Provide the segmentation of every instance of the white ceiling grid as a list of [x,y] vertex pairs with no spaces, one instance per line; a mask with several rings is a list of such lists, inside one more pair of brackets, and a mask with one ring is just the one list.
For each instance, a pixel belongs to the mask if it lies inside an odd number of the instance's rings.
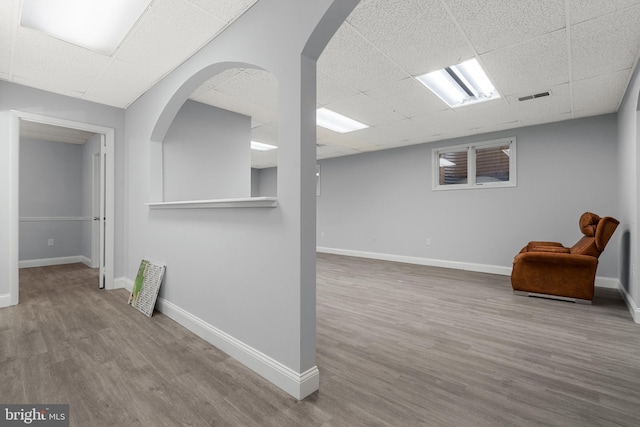
[[[318,128],[318,158],[332,157],[518,127],[616,112],[637,61],[640,45],[640,0],[362,0],[328,45],[318,61],[317,103],[372,126],[346,135]],[[0,5],[0,79],[123,108],[129,105],[163,76],[183,62],[254,4],[256,0],[155,0],[111,58],[18,26],[20,0],[1,0]],[[193,94],[192,99],[251,116],[254,139],[277,145],[277,82],[261,70],[234,70],[212,78]],[[416,81],[413,77],[475,57],[479,60],[502,97],[497,100],[451,109]],[[275,154],[255,154],[254,165],[267,166]],[[517,98],[550,90],[550,96],[522,102]]]

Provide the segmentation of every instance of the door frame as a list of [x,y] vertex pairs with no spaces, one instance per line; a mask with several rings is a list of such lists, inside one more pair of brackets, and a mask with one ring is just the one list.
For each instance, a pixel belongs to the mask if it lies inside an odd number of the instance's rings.
[[105,218],[107,218],[104,224],[105,238],[101,245],[104,249],[104,276],[99,279],[106,289],[114,289],[114,253],[115,239],[114,216],[115,212],[114,201],[115,166],[114,157],[114,146],[115,130],[112,128],[16,110],[11,110],[10,127],[10,171],[9,218],[11,226],[9,239],[10,269],[10,305],[16,305],[19,301],[19,181],[20,120],[66,127],[91,132],[102,135],[101,153],[106,154],[104,181]]

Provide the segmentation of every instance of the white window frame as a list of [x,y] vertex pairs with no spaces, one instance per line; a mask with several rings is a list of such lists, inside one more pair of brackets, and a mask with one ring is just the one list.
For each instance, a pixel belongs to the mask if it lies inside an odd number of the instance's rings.
[[[432,149],[432,186],[435,191],[446,190],[514,187],[517,185],[516,174],[516,137],[499,138],[501,139],[441,147]],[[495,146],[509,145],[509,181],[489,182],[476,182],[476,150],[486,148],[497,147]],[[467,183],[461,184],[440,184],[439,180],[440,174],[440,154],[455,152],[467,151]]]

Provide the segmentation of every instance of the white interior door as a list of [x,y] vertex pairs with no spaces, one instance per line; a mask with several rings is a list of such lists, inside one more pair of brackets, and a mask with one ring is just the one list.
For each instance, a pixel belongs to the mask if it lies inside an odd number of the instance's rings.
[[[101,289],[105,287],[106,281],[106,274],[107,270],[106,263],[106,246],[105,242],[107,217],[106,210],[106,186],[107,156],[108,154],[105,139],[105,135],[101,135],[100,148],[100,152],[98,160],[99,164],[99,194],[98,203],[99,213],[97,222],[99,230],[99,266],[100,270],[99,275],[99,286]],[[112,217],[108,219],[112,222]]]
[[92,158],[92,206],[91,215],[92,219],[91,236],[91,264],[92,268],[99,268],[100,264],[100,210],[101,162],[101,158],[100,153],[95,153]]

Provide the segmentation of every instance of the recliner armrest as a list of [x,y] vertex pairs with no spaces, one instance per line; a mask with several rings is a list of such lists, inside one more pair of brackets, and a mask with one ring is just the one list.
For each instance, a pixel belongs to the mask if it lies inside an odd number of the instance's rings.
[[532,241],[528,243],[526,247],[527,251],[530,251],[534,249],[532,248],[539,247],[563,247],[562,243],[557,242],[539,241]]
[[567,253],[559,253],[539,251],[532,252],[522,253],[516,256],[514,260],[514,264],[521,262],[540,264],[548,264],[559,265],[572,268],[576,267],[580,268],[585,267],[595,267],[598,263],[598,259],[594,257],[585,255],[579,255]]
[[529,252],[538,252],[559,253],[563,253],[567,254],[571,253],[570,249],[560,246],[535,246],[531,248]]
[[526,252],[517,255],[514,260],[511,281],[514,290],[591,300],[593,299],[595,275],[598,263],[598,258],[591,256],[566,253],[542,252]]

